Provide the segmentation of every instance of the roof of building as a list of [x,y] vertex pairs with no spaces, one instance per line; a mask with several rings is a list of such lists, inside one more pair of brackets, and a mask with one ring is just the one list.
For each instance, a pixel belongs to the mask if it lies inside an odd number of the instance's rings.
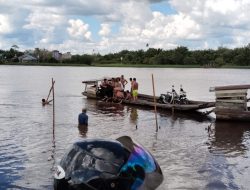
[[37,58],[33,56],[28,54],[25,54],[21,56],[20,55],[19,59],[28,61],[31,60],[37,60]]

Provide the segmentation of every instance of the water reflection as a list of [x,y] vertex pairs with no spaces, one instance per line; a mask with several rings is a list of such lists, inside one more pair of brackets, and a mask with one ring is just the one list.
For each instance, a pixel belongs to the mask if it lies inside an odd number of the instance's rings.
[[78,125],[79,135],[81,137],[86,138],[87,136],[88,129],[88,125]]
[[[1,147],[0,156],[0,189],[8,189],[9,186],[14,184],[15,182],[16,181],[21,179],[22,178],[21,175],[18,174],[23,172],[21,171],[25,170],[25,167],[23,166],[23,162],[26,161],[26,156],[23,152],[23,151],[19,149],[19,147],[13,144],[1,144],[0,147]],[[18,154],[18,156],[14,155],[17,154]],[[14,189],[14,185],[12,188]]]
[[[132,121],[139,123],[137,131],[131,122],[131,108],[123,105],[98,102],[94,100],[89,100],[81,96],[84,87],[80,81],[122,73],[126,76],[136,76],[140,84],[141,93],[152,94],[152,86],[150,82],[152,72],[154,72],[157,95],[164,93],[169,86],[183,84],[188,91],[189,99],[210,101],[214,101],[214,94],[208,92],[209,86],[217,86],[230,83],[243,84],[250,80],[249,70],[239,69],[214,69],[210,70],[198,69],[178,69],[108,68],[76,67],[64,67],[0,66],[0,174],[0,189],[53,189],[53,172],[50,170],[54,161],[48,162],[48,157],[52,154],[51,149],[52,125],[52,106],[42,107],[40,101],[43,95],[47,95],[52,75],[57,81],[56,86],[56,146],[55,150],[56,160],[60,159],[69,145],[75,141],[80,132],[76,126],[76,117],[82,107],[88,108],[89,122],[88,131],[85,135],[89,138],[105,138],[114,139],[123,135],[129,135],[150,150],[160,163],[164,174],[165,180],[159,190],[172,189],[206,189],[219,189],[212,185],[220,179],[227,185],[227,189],[247,189],[250,185],[249,178],[250,132],[249,128],[237,127],[237,130],[224,127],[217,123],[212,126],[213,130],[209,138],[209,142],[212,152],[203,141],[208,139],[207,133],[204,129],[208,126],[210,121],[203,120],[202,116],[175,113],[158,110],[158,119],[161,129],[155,134],[155,116],[153,110],[136,107],[138,118],[132,116]],[[230,154],[223,154],[222,148],[227,150],[235,146],[235,151],[245,152],[233,158]],[[228,134],[228,130],[233,131]],[[226,141],[230,142],[228,146]],[[15,185],[20,187],[12,187]]]
[[212,121],[212,118],[209,117],[205,115],[200,112],[185,112],[187,113],[175,112],[173,113],[169,111],[165,111],[160,110],[156,111],[159,113],[161,117],[166,117],[166,116],[170,118],[171,118],[171,120],[175,121],[179,119],[183,120],[183,121],[187,120],[191,120],[199,122]]
[[237,156],[240,154],[245,154],[245,153],[248,149],[248,148],[245,143],[246,139],[250,139],[250,127],[249,123],[234,122],[218,121],[211,125],[211,127],[208,127],[208,132],[211,145],[211,151],[222,152],[225,154],[228,154],[232,156]]
[[130,123],[134,125],[135,125],[139,124],[137,123],[138,119],[138,113],[137,108],[133,107],[129,108],[128,106],[128,112],[130,112]]
[[88,110],[98,114],[98,113],[105,114],[113,116],[117,115],[120,116],[124,116],[124,105],[116,103],[108,102],[99,101],[90,99],[85,99],[85,105],[88,109]]

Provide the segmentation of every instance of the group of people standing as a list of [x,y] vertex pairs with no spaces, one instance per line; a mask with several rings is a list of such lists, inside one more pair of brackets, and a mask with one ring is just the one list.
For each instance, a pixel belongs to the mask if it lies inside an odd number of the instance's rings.
[[[100,90],[99,95],[100,96],[104,98],[102,99],[107,101],[109,99],[116,100],[114,99],[122,101],[123,99],[130,100],[137,100],[138,96],[138,89],[139,85],[135,78],[131,78],[129,79],[130,83],[130,90],[125,90],[128,83],[128,82],[124,77],[124,75],[121,75],[121,77],[114,78],[110,79],[109,80],[105,78],[102,82],[100,86]],[[87,111],[84,107],[82,110],[82,114],[81,112],[78,117],[78,122],[79,126],[88,126],[88,118]]]
[[130,90],[126,90],[126,86],[128,83],[128,81],[124,78],[124,74],[119,77],[109,79],[105,78],[101,83],[99,92],[99,96],[104,98],[102,99],[107,101],[110,100],[116,100],[121,101],[125,99],[127,100],[134,99],[132,100],[137,100],[138,94],[138,83],[136,80],[136,78],[130,78],[130,83],[131,85]]

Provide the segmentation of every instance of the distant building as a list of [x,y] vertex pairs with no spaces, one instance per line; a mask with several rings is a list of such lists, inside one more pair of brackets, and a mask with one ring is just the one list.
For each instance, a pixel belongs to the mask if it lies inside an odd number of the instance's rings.
[[71,59],[72,56],[70,52],[65,53],[63,54],[61,53],[57,50],[53,50],[52,53],[52,57],[58,61],[67,60],[67,59]]
[[63,54],[62,55],[62,60],[66,60],[71,59],[72,56],[70,52],[68,52]]
[[52,53],[52,57],[57,60],[60,61],[62,58],[62,54],[57,50],[53,50]]
[[19,57],[18,58],[19,62],[23,63],[28,62],[36,62],[39,60],[37,58],[33,56],[28,54],[25,54]]

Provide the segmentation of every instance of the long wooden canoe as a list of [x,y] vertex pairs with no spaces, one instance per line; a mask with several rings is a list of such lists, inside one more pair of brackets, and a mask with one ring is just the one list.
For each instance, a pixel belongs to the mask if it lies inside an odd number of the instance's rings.
[[[213,107],[215,106],[215,102],[195,101],[190,100],[189,99],[188,104],[169,104],[171,103],[166,104],[160,103],[156,103],[157,108],[159,109],[168,110],[181,111],[185,111],[189,112],[196,111],[202,109]],[[155,104],[154,103],[153,96],[150,95],[140,94],[139,93],[138,98],[136,101],[132,100],[123,100],[122,103],[124,104],[131,105],[148,107],[152,107],[153,108]],[[101,100],[101,98],[98,98],[95,93],[94,88],[96,87],[93,87],[93,91],[86,91],[82,92],[82,95],[86,96],[88,98]],[[160,97],[156,97],[156,100],[160,99],[158,98]]]

